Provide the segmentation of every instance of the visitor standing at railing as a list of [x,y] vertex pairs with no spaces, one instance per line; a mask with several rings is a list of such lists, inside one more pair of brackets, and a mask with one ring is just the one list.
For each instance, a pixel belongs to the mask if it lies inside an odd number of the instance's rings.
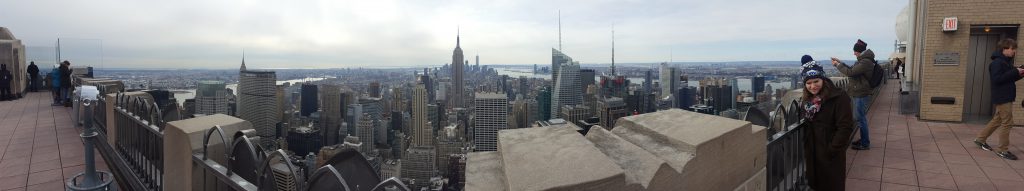
[[802,100],[803,108],[805,112],[803,118],[806,124],[804,134],[804,147],[808,184],[813,190],[821,190],[840,191],[845,189],[846,159],[846,150],[849,145],[849,139],[853,130],[853,120],[850,97],[844,90],[837,88],[833,82],[824,76],[824,71],[810,55],[804,55],[801,60],[803,65],[801,74],[804,78],[804,85]]
[[32,62],[31,61],[28,67],[26,72],[28,73],[30,78],[29,85],[29,91],[33,92],[37,92],[38,90],[38,86],[39,70],[37,65]]
[[866,43],[858,39],[853,48],[857,61],[853,66],[849,66],[833,56],[832,61],[832,65],[836,67],[838,71],[850,78],[848,91],[856,107],[856,118],[860,133],[860,139],[853,142],[852,148],[856,150],[866,150],[870,149],[870,145],[869,130],[867,120],[867,112],[869,100],[873,90],[869,81],[871,75],[883,75],[881,74],[873,74],[875,63],[875,56],[872,50],[868,49]]
[[1009,141],[1009,135],[1013,121],[1012,106],[1016,96],[1016,86],[1015,82],[1021,79],[1024,73],[1024,69],[1013,67],[1013,59],[1017,46],[1016,42],[1011,39],[1003,39],[997,43],[1000,49],[994,52],[991,58],[993,60],[989,67],[991,83],[991,101],[995,110],[995,114],[984,130],[980,131],[973,143],[985,150],[993,151],[986,141],[989,136],[997,129],[999,130],[999,147],[994,150],[998,156],[1011,160],[1017,160],[1017,157],[1008,151]]
[[62,105],[63,98],[61,92],[62,88],[61,87],[61,80],[59,68],[60,66],[59,64],[55,64],[49,73],[51,90],[53,97],[53,102],[52,106],[58,106]]
[[59,69],[60,73],[61,93],[62,100],[65,107],[71,107],[71,93],[73,86],[71,83],[71,78],[72,70],[69,61],[66,60],[61,63],[61,65]]

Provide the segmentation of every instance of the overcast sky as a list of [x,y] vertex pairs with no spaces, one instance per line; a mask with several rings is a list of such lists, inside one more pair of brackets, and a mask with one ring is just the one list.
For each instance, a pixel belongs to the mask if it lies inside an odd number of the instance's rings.
[[551,49],[558,46],[558,12],[561,11],[563,52],[583,63],[609,63],[611,59],[611,32],[614,25],[617,63],[636,63],[673,61],[798,61],[801,55],[809,54],[820,60],[833,56],[852,60],[852,44],[859,38],[867,42],[880,58],[889,57],[895,38],[895,17],[907,4],[906,0],[827,1],[815,0],[739,0],[717,1],[665,0],[624,1],[598,0],[561,1],[543,0],[454,1],[330,0],[293,1],[267,0],[230,1],[194,0],[152,1],[76,0],[0,1],[0,26],[7,27],[30,48],[30,58],[54,58],[46,52],[60,37],[66,58],[73,61],[97,62],[85,55],[102,55],[102,66],[124,68],[238,68],[244,48],[247,66],[254,68],[311,68],[437,66],[450,62],[456,39],[457,28],[461,28],[461,44],[468,61],[479,53],[481,64],[550,64]]

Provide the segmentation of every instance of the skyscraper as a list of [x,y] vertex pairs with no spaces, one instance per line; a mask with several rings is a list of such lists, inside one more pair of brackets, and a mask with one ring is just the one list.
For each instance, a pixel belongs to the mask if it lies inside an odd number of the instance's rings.
[[358,124],[364,116],[363,107],[361,104],[348,104],[345,115],[345,124],[344,131],[338,133],[340,134],[339,139],[344,139],[345,135],[357,136],[356,131]]
[[675,92],[675,82],[676,77],[674,73],[674,68],[669,67],[668,63],[664,62],[660,64],[659,73],[660,73],[659,77],[661,89],[661,94],[662,95],[658,96],[663,98],[669,96]]
[[581,87],[585,89],[586,88],[590,86],[588,85],[593,85],[597,82],[595,81],[596,73],[593,69],[580,69],[579,76],[580,74]]
[[552,75],[552,82],[556,84],[557,84],[558,74],[561,68],[561,65],[567,63],[571,63],[572,59],[568,56],[564,54],[558,49],[556,49],[552,48],[552,63],[551,67]]
[[545,121],[549,120],[552,115],[552,109],[551,105],[552,97],[551,88],[548,86],[543,86],[538,92],[536,98],[538,105],[537,110],[538,115],[537,120]]
[[475,97],[475,124],[476,124],[474,133],[475,151],[496,151],[497,147],[497,134],[499,130],[507,129],[508,107],[508,102],[505,94],[493,93],[477,93]]
[[382,91],[380,82],[376,81],[372,82],[368,85],[368,91],[367,91],[370,97],[381,97],[381,91]]
[[413,92],[412,107],[412,133],[413,139],[412,146],[432,146],[433,140],[433,129],[428,122],[427,93],[424,84],[421,83],[416,85]]
[[274,71],[252,70],[247,70],[243,59],[240,69],[238,91],[239,89],[238,102],[239,104],[237,113],[239,118],[250,122],[259,135],[262,137],[261,142],[265,148],[276,148],[273,144],[273,139],[276,135],[275,128],[281,117],[277,102],[276,93],[277,88],[276,84],[276,74]]
[[552,118],[560,118],[560,114],[559,109],[566,105],[575,105],[582,104],[582,86],[580,85],[579,64],[578,62],[574,62],[570,63],[565,63],[561,65],[561,69],[559,69],[558,79],[552,96]]
[[648,93],[652,93],[653,88],[652,76],[652,71],[650,70],[646,70],[645,73],[644,80],[642,85],[642,89],[645,94]]
[[322,110],[320,123],[321,125],[321,134],[324,145],[333,145],[339,143],[339,130],[341,127],[341,123],[344,113],[342,112],[346,105],[342,98],[341,87],[336,85],[322,85],[320,89],[321,93],[321,100]]
[[531,112],[531,108],[535,108],[536,102],[532,99],[520,99],[514,101],[512,111],[512,115],[509,116],[510,119],[508,121],[510,129],[519,128],[525,128],[530,127],[534,120],[533,114],[537,111],[532,111],[533,113],[529,113]]
[[226,86],[224,82],[220,81],[199,81],[195,97],[195,114],[201,114],[210,115],[218,113],[223,114],[230,114],[228,103],[229,90],[225,88]]
[[765,78],[762,74],[758,74],[758,75],[752,78],[751,81],[751,87],[753,95],[755,98],[763,92],[765,87]]
[[736,99],[739,94],[738,83],[738,79],[734,78],[730,78],[729,80],[729,84],[731,87],[731,91],[730,98],[731,108],[735,109],[738,108]]
[[430,178],[434,176],[434,171],[436,168],[436,150],[432,147],[413,147],[405,151],[402,162],[401,175],[405,178],[411,179],[414,181],[409,187],[414,190],[419,190],[430,185]]
[[599,107],[598,116],[600,120],[600,125],[605,128],[609,130],[613,128],[617,119],[628,115],[629,113],[626,108],[626,104],[622,98],[614,97],[602,99],[599,103]]
[[451,63],[453,67],[452,73],[453,87],[451,87],[452,91],[451,99],[452,101],[451,108],[465,108],[464,97],[464,92],[465,88],[464,83],[464,75],[463,52],[460,46],[460,37],[457,33],[457,43],[452,56],[452,61]]
[[675,107],[677,108],[684,109],[688,109],[695,104],[694,102],[696,94],[696,88],[687,86],[684,86],[684,87],[676,90],[677,92],[675,96],[676,100],[675,103],[676,101]]
[[357,132],[353,135],[358,137],[361,144],[359,148],[360,153],[365,156],[369,156],[373,152],[375,139],[374,133],[375,131],[374,121],[368,116],[364,115],[359,121],[357,125]]
[[312,113],[319,111],[318,101],[319,103],[317,92],[318,94],[318,88],[316,85],[308,83],[302,83],[301,88],[300,115],[308,117]]

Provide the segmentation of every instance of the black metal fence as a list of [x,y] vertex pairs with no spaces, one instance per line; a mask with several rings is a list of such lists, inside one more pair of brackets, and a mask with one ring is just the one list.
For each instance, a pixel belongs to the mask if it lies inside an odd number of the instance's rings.
[[767,190],[801,190],[804,184],[806,176],[804,163],[803,136],[804,127],[800,117],[802,111],[798,100],[794,100],[789,105],[788,109],[782,105],[777,106],[770,116],[767,128],[772,129],[774,133],[770,134],[768,138],[767,151],[766,175],[767,181]]
[[113,148],[130,170],[129,177],[140,183],[145,190],[163,190],[163,129],[164,123],[159,109],[153,101],[136,96],[129,96],[122,94],[118,94],[115,101],[114,111],[115,119],[115,140]]

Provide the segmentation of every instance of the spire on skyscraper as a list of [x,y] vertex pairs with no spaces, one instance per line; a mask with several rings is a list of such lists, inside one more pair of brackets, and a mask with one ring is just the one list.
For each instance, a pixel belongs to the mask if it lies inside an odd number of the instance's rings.
[[615,76],[616,75],[615,66],[615,54],[614,31],[614,25],[613,23],[611,32],[612,34],[612,47],[611,66],[611,76]]
[[457,43],[456,48],[459,48],[460,44],[460,28],[461,27],[457,26]]
[[246,69],[244,58],[245,58],[244,51],[244,50],[243,48],[242,54],[242,58],[241,62],[240,71],[245,71]]
[[558,48],[560,52],[562,49],[561,32],[561,24],[560,13],[560,9],[558,12],[558,39],[559,46]]

